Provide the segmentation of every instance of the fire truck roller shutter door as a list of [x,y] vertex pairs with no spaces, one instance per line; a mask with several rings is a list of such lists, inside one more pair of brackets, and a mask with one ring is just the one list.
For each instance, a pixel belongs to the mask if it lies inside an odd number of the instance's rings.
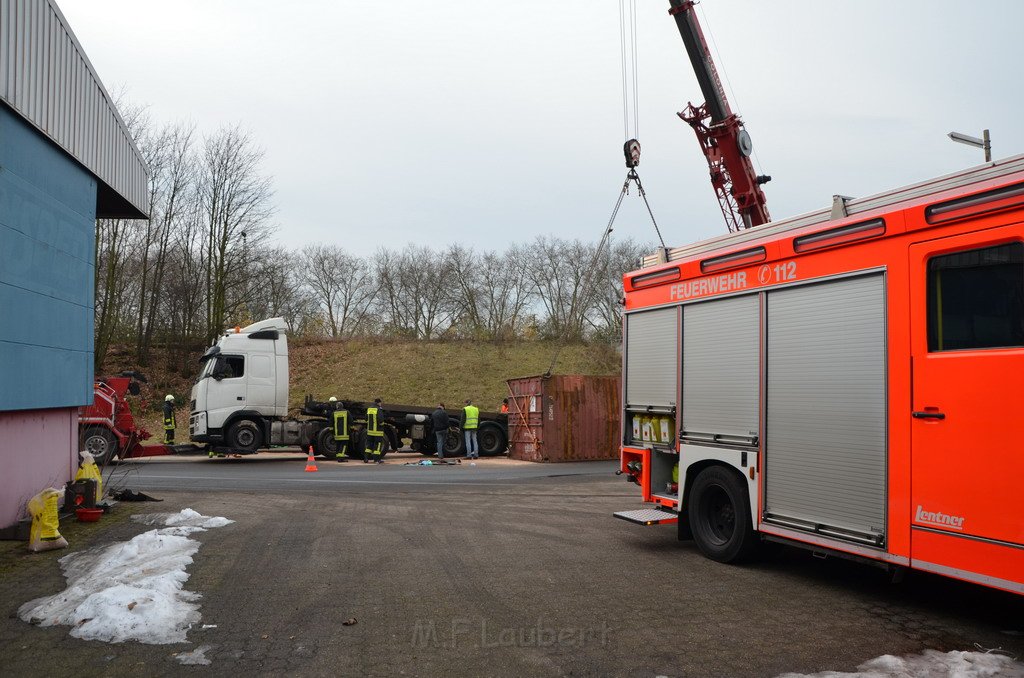
[[883,545],[886,515],[886,356],[884,276],[877,274],[772,291],[767,294],[767,346],[765,518],[812,526],[833,536]]
[[632,406],[649,406],[670,407],[676,404],[678,361],[678,308],[667,308],[629,314],[626,320],[626,404]]
[[759,413],[760,307],[758,294],[686,305],[683,310],[683,394],[682,423],[684,439],[692,437],[695,442],[708,435],[726,436],[725,442],[754,445],[758,433]]

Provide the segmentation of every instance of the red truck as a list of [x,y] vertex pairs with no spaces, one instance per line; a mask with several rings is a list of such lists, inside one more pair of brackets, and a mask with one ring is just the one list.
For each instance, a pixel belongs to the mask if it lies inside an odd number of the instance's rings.
[[80,448],[93,455],[97,464],[103,466],[116,456],[123,459],[174,454],[199,450],[194,445],[149,445],[144,447],[141,443],[153,437],[150,432],[137,424],[126,398],[127,394],[138,395],[140,391],[139,382],[146,382],[145,376],[137,372],[122,372],[119,376],[98,378],[94,384],[94,400],[92,405],[81,407],[79,411],[79,426]]

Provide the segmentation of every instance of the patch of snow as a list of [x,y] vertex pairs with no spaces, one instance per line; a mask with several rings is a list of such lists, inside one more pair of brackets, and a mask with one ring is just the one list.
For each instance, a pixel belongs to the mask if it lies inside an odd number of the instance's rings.
[[953,651],[945,653],[934,650],[926,650],[923,654],[900,657],[885,655],[868,661],[858,666],[856,672],[846,672],[826,671],[813,674],[786,673],[777,678],[1024,678],[1024,665],[1012,657],[996,653]]
[[170,527],[206,528],[222,527],[235,521],[222,517],[210,517],[204,516],[189,507],[177,513],[157,513],[133,515],[132,519],[145,525],[164,525]]
[[209,651],[213,647],[209,645],[203,645],[190,652],[183,652],[173,655],[178,662],[185,665],[210,665],[211,661],[205,657],[205,652]]
[[[183,587],[189,576],[186,570],[200,546],[199,542],[186,537],[182,530],[205,531],[197,525],[180,524],[163,529],[150,530],[130,540],[67,555],[59,560],[67,582],[67,588],[58,594],[33,600],[21,606],[17,612],[22,620],[43,626],[63,625],[72,626],[71,635],[78,638],[116,643],[131,640],[152,644],[185,642],[187,629],[201,620],[198,602],[199,594],[187,591]],[[179,514],[164,514],[165,519],[176,517],[183,523],[198,523],[214,527],[234,522],[223,518],[209,518],[187,509]]]

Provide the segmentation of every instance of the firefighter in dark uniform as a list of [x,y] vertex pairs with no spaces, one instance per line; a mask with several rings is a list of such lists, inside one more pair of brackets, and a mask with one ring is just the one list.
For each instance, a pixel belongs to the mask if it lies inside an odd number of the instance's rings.
[[332,418],[333,422],[333,434],[337,450],[335,457],[338,462],[347,462],[349,459],[347,452],[350,437],[349,432],[349,413],[342,402],[332,396],[329,401],[334,407]]
[[167,394],[163,406],[163,425],[165,433],[165,444],[173,444],[176,426],[174,406],[174,395]]
[[364,464],[371,460],[377,464],[383,464],[382,457],[384,439],[384,433],[381,427],[380,423],[384,416],[384,411],[381,406],[381,400],[378,398],[373,401],[373,406],[366,409],[366,442],[363,454]]

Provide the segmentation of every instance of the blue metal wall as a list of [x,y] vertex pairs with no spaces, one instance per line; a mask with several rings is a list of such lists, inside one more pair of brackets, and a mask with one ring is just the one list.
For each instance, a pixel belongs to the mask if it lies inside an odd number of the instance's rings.
[[96,180],[72,159],[5,105],[0,104],[0,410],[51,408],[84,405],[92,402],[93,361]]

